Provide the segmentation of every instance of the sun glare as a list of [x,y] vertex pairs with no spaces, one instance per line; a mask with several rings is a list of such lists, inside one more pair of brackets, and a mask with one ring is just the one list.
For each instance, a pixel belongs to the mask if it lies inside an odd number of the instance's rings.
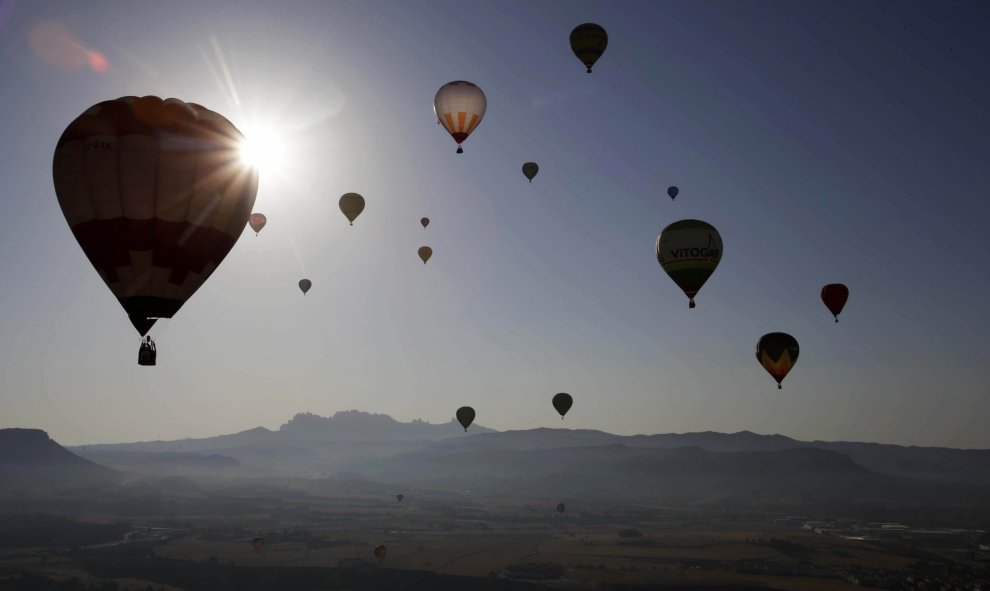
[[285,146],[272,129],[265,127],[244,129],[245,138],[241,143],[239,149],[241,162],[248,166],[254,167],[269,173],[276,172],[281,168],[284,162],[284,156]]

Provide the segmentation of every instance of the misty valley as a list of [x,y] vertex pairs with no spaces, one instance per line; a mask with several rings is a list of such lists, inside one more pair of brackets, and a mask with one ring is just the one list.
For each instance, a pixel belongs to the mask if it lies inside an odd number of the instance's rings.
[[37,429],[0,429],[0,589],[241,590],[396,589],[846,589],[854,586],[883,589],[978,589],[990,583],[990,451],[835,442],[804,442],[777,435],[702,433],[621,436],[593,430],[543,429],[497,432],[476,424],[468,434],[456,424],[404,423],[385,416],[349,410],[327,417],[299,413],[276,431],[260,428],[214,438],[63,447]]

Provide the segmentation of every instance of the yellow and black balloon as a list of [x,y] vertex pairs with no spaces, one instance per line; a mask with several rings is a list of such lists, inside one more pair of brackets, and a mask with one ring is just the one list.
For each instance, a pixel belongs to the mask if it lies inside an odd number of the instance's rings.
[[786,333],[776,332],[763,335],[756,344],[756,356],[759,362],[764,368],[778,383],[778,389],[782,389],[781,383],[797,361],[799,354],[799,345],[794,337]]

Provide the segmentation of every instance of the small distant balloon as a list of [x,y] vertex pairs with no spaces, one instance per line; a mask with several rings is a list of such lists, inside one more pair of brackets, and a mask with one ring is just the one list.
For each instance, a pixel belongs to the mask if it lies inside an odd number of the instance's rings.
[[676,186],[672,186],[668,187],[667,192],[668,195],[673,201],[679,193],[679,188]]
[[584,23],[573,29],[570,35],[570,44],[573,52],[586,67],[589,75],[592,71],[592,67],[605,51],[608,41],[608,36],[604,28],[594,23]]
[[395,496],[398,502],[402,502],[404,498],[404,496],[403,494],[399,494]]
[[821,291],[821,299],[826,306],[833,315],[837,324],[838,321],[837,315],[842,311],[848,299],[849,293],[848,287],[843,284],[836,283],[834,284],[828,284],[823,287]]
[[552,405],[561,416],[562,420],[573,404],[573,399],[568,393],[557,393],[552,400]]
[[375,557],[379,560],[379,562],[383,561],[386,557],[387,553],[387,548],[383,545],[379,545],[375,547],[374,552]]
[[355,220],[363,211],[365,207],[365,200],[360,194],[354,193],[346,193],[339,199],[339,208],[352,225]]
[[458,422],[459,422],[466,432],[468,427],[473,423],[476,415],[474,409],[467,406],[457,408],[455,415]]
[[249,222],[251,229],[256,232],[256,236],[267,223],[267,219],[265,215],[260,213],[252,213]]
[[537,163],[533,162],[527,162],[523,164],[522,169],[523,174],[528,178],[531,184],[532,180],[537,174],[539,170]]
[[421,259],[425,265],[432,256],[433,251],[431,247],[427,246],[423,246],[418,249],[418,254]]
[[304,295],[309,291],[312,286],[312,282],[308,279],[301,279],[298,284],[300,288]]
[[251,543],[253,548],[256,553],[260,552],[263,549],[265,538],[257,537],[253,538]]
[[565,512],[565,507],[564,503],[560,502],[561,503],[558,503],[556,507],[556,512],[561,513]]
[[430,219],[427,217],[423,217],[420,221],[423,228],[427,228],[430,223]]
[[756,344],[756,356],[761,365],[778,382],[778,389],[782,388],[781,383],[797,361],[799,354],[799,345],[795,338],[786,333],[774,332],[762,336]]

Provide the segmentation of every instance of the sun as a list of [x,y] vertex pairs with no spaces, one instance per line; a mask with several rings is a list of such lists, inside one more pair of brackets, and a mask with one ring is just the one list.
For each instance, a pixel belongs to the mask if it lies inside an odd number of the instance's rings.
[[285,161],[284,157],[286,146],[277,133],[271,127],[249,127],[244,130],[244,138],[239,146],[239,158],[244,165],[268,172],[278,172],[284,165]]

